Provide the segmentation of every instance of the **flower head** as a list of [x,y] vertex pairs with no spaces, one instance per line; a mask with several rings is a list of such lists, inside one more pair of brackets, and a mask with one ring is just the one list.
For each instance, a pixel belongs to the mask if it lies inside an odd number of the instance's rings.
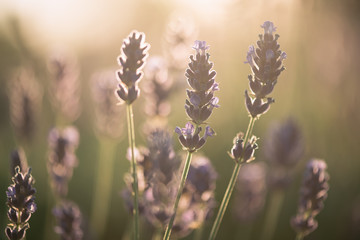
[[175,131],[179,136],[180,143],[181,143],[184,149],[190,152],[194,152],[201,148],[205,143],[207,138],[212,136],[216,134],[215,133],[213,129],[209,126],[206,127],[205,134],[200,138],[201,127],[197,127],[196,130],[194,126],[191,122],[188,122],[185,127],[186,128],[182,128],[176,127]]
[[6,192],[7,198],[7,204],[9,208],[8,213],[8,217],[11,222],[6,228],[5,231],[6,235],[9,240],[19,240],[25,238],[26,230],[30,227],[28,223],[31,216],[36,210],[36,205],[34,201],[35,198],[34,195],[36,191],[33,185],[35,181],[31,174],[31,168],[28,169],[26,173],[22,173],[19,166],[15,166],[15,174],[12,180],[13,184],[11,184]]
[[254,118],[258,117],[266,112],[270,108],[270,104],[275,101],[270,97],[267,97],[273,90],[279,75],[285,69],[282,65],[282,61],[286,58],[286,53],[279,50],[280,46],[277,42],[279,35],[273,36],[273,32],[275,32],[276,28],[272,22],[267,21],[260,27],[264,28],[265,35],[260,35],[260,39],[257,43],[257,48],[250,46],[247,54],[245,63],[249,63],[253,74],[248,76],[251,93],[245,92],[245,101],[246,107],[250,115]]
[[195,41],[194,49],[196,50],[196,54],[191,56],[190,57],[191,62],[189,63],[189,67],[186,71],[185,75],[188,79],[189,86],[193,89],[187,90],[187,94],[188,98],[186,101],[185,107],[187,115],[191,118],[193,122],[199,125],[203,124],[210,116],[214,108],[219,107],[218,102],[218,98],[214,97],[214,92],[220,89],[217,82],[215,82],[215,78],[216,72],[211,69],[213,65],[209,60],[210,55],[206,52],[209,48],[204,41]]
[[291,224],[293,228],[298,234],[307,235],[316,229],[318,225],[316,219],[315,221],[315,216],[321,211],[324,206],[323,202],[327,197],[327,193],[329,189],[328,181],[330,177],[326,171],[327,166],[324,160],[316,159],[312,159],[307,165],[304,174],[303,182],[302,187],[300,193],[300,198],[297,215],[291,219]]
[[140,90],[137,85],[138,81],[142,78],[143,73],[141,71],[142,68],[148,55],[147,51],[150,45],[144,42],[145,37],[144,33],[140,33],[136,31],[133,31],[126,40],[125,38],[122,48],[122,53],[118,59],[118,63],[123,68],[117,71],[117,76],[119,83],[116,93],[119,99],[120,100],[130,104],[137,99],[140,93]]
[[275,27],[273,22],[269,21],[265,21],[261,27],[264,28],[265,34],[271,34],[276,31],[276,27]]
[[195,51],[196,49],[196,52],[201,54],[204,55],[205,53],[205,51],[209,49],[209,46],[206,45],[206,41],[201,41],[197,40],[194,42],[194,46],[192,47]]
[[239,132],[233,141],[233,146],[229,154],[232,159],[237,162],[241,161],[242,162],[249,162],[255,159],[254,154],[255,150],[258,147],[256,143],[257,139],[254,135],[248,141],[244,147],[244,134],[241,132]]
[[68,181],[71,179],[74,167],[77,166],[78,161],[76,157],[75,152],[79,142],[79,134],[76,128],[71,126],[64,129],[59,129],[55,128],[50,131],[48,139],[49,144],[48,163],[48,171],[51,179],[51,183],[54,190],[58,195],[63,196],[67,195],[67,189]]

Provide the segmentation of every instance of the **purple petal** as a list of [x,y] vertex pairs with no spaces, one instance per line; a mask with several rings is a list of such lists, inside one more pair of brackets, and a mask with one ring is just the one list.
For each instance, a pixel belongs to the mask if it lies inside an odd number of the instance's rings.
[[176,126],[175,131],[179,136],[183,135],[183,134],[180,127],[177,127]]
[[276,27],[274,26],[273,22],[269,21],[265,21],[263,25],[260,26],[263,28],[264,28],[265,34],[271,34],[276,31]]

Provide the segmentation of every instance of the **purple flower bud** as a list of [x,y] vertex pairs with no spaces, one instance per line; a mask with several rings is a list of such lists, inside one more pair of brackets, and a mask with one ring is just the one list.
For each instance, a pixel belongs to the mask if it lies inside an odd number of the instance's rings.
[[287,58],[287,54],[284,52],[282,52],[280,56],[280,60],[283,60]]
[[201,54],[204,55],[206,50],[209,49],[209,46],[206,46],[206,41],[201,41],[197,40],[194,42],[194,46],[192,47],[198,54],[201,50]]
[[265,21],[261,27],[264,28],[265,34],[271,34],[276,31],[276,27],[274,26],[273,22],[269,21]]
[[211,137],[215,135],[216,134],[214,130],[209,126],[207,126],[205,130],[204,138],[206,139],[207,137]]
[[257,55],[255,55],[255,49],[253,45],[252,45],[248,47],[250,48],[249,49],[247,53],[246,60],[244,63],[249,63],[251,67],[255,67],[254,66],[253,58]]

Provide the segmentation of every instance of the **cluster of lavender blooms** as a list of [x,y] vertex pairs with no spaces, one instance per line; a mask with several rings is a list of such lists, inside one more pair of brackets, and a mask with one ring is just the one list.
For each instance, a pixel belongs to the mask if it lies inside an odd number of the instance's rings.
[[169,115],[171,108],[169,101],[169,97],[172,89],[173,83],[172,79],[168,76],[168,67],[166,61],[161,57],[150,57],[144,70],[147,82],[144,82],[144,87],[146,102],[144,108],[146,114],[151,118],[161,118],[165,119]]
[[256,143],[257,139],[255,136],[252,136],[245,146],[244,141],[244,134],[241,132],[239,132],[233,141],[233,146],[229,154],[232,159],[237,163],[248,163],[254,160],[255,159],[254,155],[255,151],[258,147]]
[[296,122],[291,117],[282,123],[279,123],[271,127],[270,130],[265,138],[265,141],[263,150],[265,157],[269,164],[268,179],[268,184],[271,189],[278,190],[282,190],[288,187],[291,182],[291,176],[292,170],[301,159],[303,155],[304,151],[304,141],[301,132],[300,128]]
[[140,90],[138,87],[138,83],[142,77],[143,73],[141,71],[142,68],[148,55],[147,52],[150,46],[150,45],[144,42],[145,35],[134,30],[124,42],[122,49],[122,54],[118,58],[118,64],[123,68],[117,71],[117,77],[119,82],[117,91],[116,92],[119,99],[129,105],[133,103],[139,96]]
[[260,34],[259,36],[260,40],[257,41],[257,48],[251,45],[247,54],[246,61],[251,66],[252,74],[248,76],[251,93],[249,94],[247,90],[245,92],[246,107],[251,117],[256,118],[268,111],[270,104],[274,102],[273,98],[267,96],[272,92],[277,81],[277,79],[281,72],[286,69],[282,66],[282,62],[286,57],[286,53],[279,50],[280,46],[277,42],[279,35],[275,34],[275,38],[273,34],[276,30],[276,28],[272,22],[267,21],[260,27],[264,28],[264,35]]
[[68,190],[68,183],[72,176],[74,167],[77,167],[78,161],[75,152],[79,142],[79,134],[76,128],[72,126],[62,129],[54,128],[50,131],[48,139],[49,147],[47,167],[50,177],[51,185],[55,195],[55,197],[59,199],[58,205],[53,209],[53,213],[56,219],[58,224],[55,228],[55,232],[59,234],[61,239],[65,240],[70,239],[82,239],[82,230],[80,229],[81,221],[81,213],[77,205],[66,200],[65,200]]
[[29,142],[32,138],[35,131],[37,113],[39,112],[42,95],[42,91],[39,84],[35,81],[34,77],[34,73],[28,69],[23,68],[16,72],[14,78],[9,86],[10,117],[15,130],[16,135],[22,140],[23,139]]
[[113,93],[117,83],[113,71],[109,70],[110,71],[103,71],[93,75],[92,93],[95,104],[95,120],[97,133],[103,136],[111,138],[117,138],[121,135],[122,131],[123,119],[120,117],[123,113],[122,109],[116,106],[117,100]]
[[82,217],[81,213],[78,207],[75,203],[68,201],[64,201],[59,205],[53,209],[53,213],[56,218],[57,222],[57,226],[55,228],[55,232],[59,235],[61,240],[81,240],[83,236],[83,233],[81,229]]
[[61,114],[61,117],[64,117],[66,121],[72,122],[76,120],[79,116],[81,112],[80,96],[79,77],[79,71],[75,60],[67,58],[60,54],[59,54],[52,57],[49,62],[49,67],[50,73],[53,79],[50,85],[50,91],[52,99],[52,103],[55,110]]
[[15,168],[10,170],[11,172],[16,171],[12,178],[12,184],[8,188],[6,192],[7,198],[7,205],[9,208],[7,215],[11,223],[6,226],[5,233],[9,240],[19,240],[24,239],[26,234],[26,230],[30,227],[28,222],[31,216],[36,210],[36,205],[34,199],[35,199],[34,195],[36,191],[33,185],[35,181],[31,174],[31,168],[27,168],[27,165],[25,155],[21,154],[20,155],[18,151],[14,151],[11,156],[11,160],[12,162],[11,166],[15,166]]
[[73,173],[73,168],[77,166],[78,162],[75,152],[79,142],[79,134],[76,128],[71,126],[63,129],[54,128],[49,132],[48,141],[49,146],[48,161],[47,166],[50,177],[52,187],[56,195],[64,198],[67,194],[68,186],[68,182],[71,178]]
[[[177,172],[180,162],[180,157],[174,152],[171,136],[166,130],[156,129],[149,134],[148,141],[148,148],[141,148],[135,155],[138,162],[138,173],[140,198],[139,207],[140,212],[154,227],[161,228],[167,224],[172,214],[172,209],[179,183]],[[215,187],[216,173],[208,159],[204,157],[196,157],[190,168],[188,181],[185,186],[178,213],[173,229],[175,235],[179,237],[183,237],[189,234],[209,217],[211,212],[215,205],[214,193]],[[129,178],[127,182],[127,187],[122,194],[129,210],[133,207],[131,199],[131,179]]]
[[195,126],[189,121],[183,129],[177,127],[175,131],[179,136],[179,140],[185,150],[189,152],[194,152],[201,148],[205,144],[207,137],[212,137],[215,133],[210,126],[206,127],[204,136],[200,138],[200,133],[202,129],[200,125],[205,123],[205,122],[210,116],[214,108],[220,107],[218,106],[219,99],[213,95],[215,91],[219,90],[218,83],[215,82],[216,71],[212,70],[213,64],[209,60],[210,54],[206,52],[209,48],[204,41],[195,41],[193,48],[196,52],[196,55],[191,55],[190,60],[189,67],[186,71],[185,75],[189,85],[192,89],[187,91],[188,98],[185,103],[185,109],[188,116],[196,126]]
[[251,222],[257,217],[263,208],[265,203],[266,193],[266,169],[264,163],[251,163],[243,166],[242,172],[240,171],[236,188],[235,197],[233,206],[234,214],[237,219],[243,223]]
[[316,220],[314,219],[324,207],[324,201],[327,197],[327,193],[329,189],[328,180],[329,182],[329,176],[327,172],[326,173],[327,166],[324,160],[317,159],[313,159],[308,162],[304,175],[303,182],[300,193],[300,198],[297,215],[291,219],[291,224],[294,230],[302,237],[306,236],[312,232],[317,228],[318,224]]

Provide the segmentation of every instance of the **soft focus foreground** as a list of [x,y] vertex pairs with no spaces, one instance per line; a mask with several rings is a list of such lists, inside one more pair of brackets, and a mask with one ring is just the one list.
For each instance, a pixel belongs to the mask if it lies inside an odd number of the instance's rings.
[[[190,201],[189,194],[204,179],[203,175],[196,176],[190,171],[183,198],[180,202],[179,218],[183,223],[174,233],[174,238],[187,235],[184,239],[207,239],[234,165],[227,152],[231,150],[234,133],[245,130],[249,120],[244,101],[244,92],[248,87],[249,65],[244,64],[249,46],[253,44],[261,30],[260,26],[267,20],[274,22],[280,36],[281,48],[289,57],[283,62],[287,70],[282,73],[271,96],[277,101],[271,105],[271,110],[257,121],[253,133],[258,137],[254,163],[241,169],[239,178],[216,239],[261,239],[272,200],[281,194],[281,201],[272,239],[294,239],[296,234],[289,221],[301,210],[301,188],[308,159],[317,158],[326,160],[330,188],[322,210],[316,217],[318,228],[305,239],[360,239],[360,193],[358,137],[360,133],[359,89],[357,56],[360,51],[360,23],[359,18],[360,4],[355,1],[246,0],[176,1],[82,1],[39,1],[35,2],[14,1],[0,2],[0,79],[2,87],[0,91],[0,223],[0,239],[5,239],[4,230],[7,224],[6,189],[11,184],[10,153],[21,145],[35,180],[37,212],[32,213],[25,239],[56,239],[62,223],[53,216],[74,215],[77,228],[81,227],[85,239],[130,239],[132,232],[131,199],[123,198],[129,183],[130,162],[125,158],[128,149],[125,106],[118,106],[114,92],[117,86],[114,73],[118,67],[116,60],[124,38],[134,29],[145,33],[147,41],[151,47],[140,85],[141,94],[134,103],[136,145],[144,156],[150,158],[155,145],[148,138],[157,126],[167,126],[174,145],[172,152],[181,153],[182,146],[176,139],[175,126],[182,126],[187,121],[184,110],[186,82],[185,71],[195,40],[205,40],[210,47],[210,52],[220,90],[216,92],[220,106],[206,122],[216,131],[216,137],[209,139],[199,152],[210,161],[214,168],[213,183],[208,188],[216,191],[202,193],[200,200],[211,204],[202,216],[193,216],[204,206],[202,202]],[[139,166],[139,191],[143,193],[140,203],[140,240],[161,235],[150,224],[165,226],[157,212],[171,210],[172,202],[165,206],[156,198],[176,194],[172,186],[180,178],[173,168],[180,169],[178,158],[184,160],[184,156],[173,155],[174,166],[163,166],[164,176],[144,171],[155,167],[147,165]],[[51,159],[57,128],[65,129],[70,125],[76,126],[80,138],[76,140],[76,158],[73,154],[75,147],[67,147],[65,162],[72,169],[63,173],[55,158]],[[101,227],[93,220],[94,206],[107,206],[97,210],[107,217]],[[94,197],[95,186],[107,186],[109,192],[104,198]],[[150,197],[152,206],[144,210],[141,201]],[[106,165],[104,172],[99,175],[99,164]],[[201,169],[201,161],[195,162],[193,169]],[[103,234],[98,236],[94,229],[103,229]],[[105,83],[106,78],[113,79],[113,85]],[[66,202],[58,197],[66,194]],[[188,231],[201,226],[202,230]],[[77,221],[81,213],[82,224]],[[154,185],[146,186],[146,181]]]

